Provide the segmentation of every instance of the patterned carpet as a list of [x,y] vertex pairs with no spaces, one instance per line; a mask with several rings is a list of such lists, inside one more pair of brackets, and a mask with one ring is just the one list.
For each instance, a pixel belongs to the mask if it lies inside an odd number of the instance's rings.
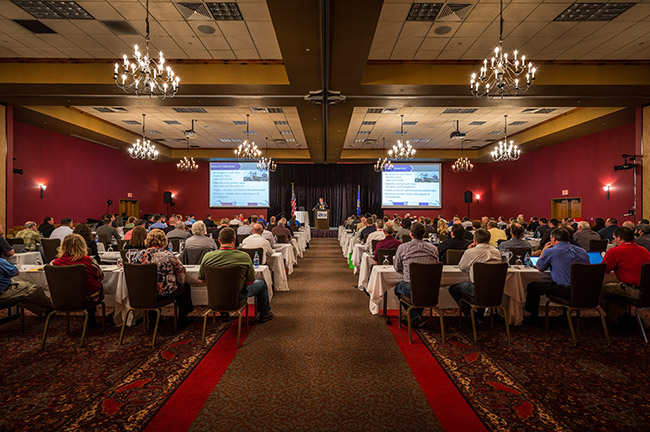
[[[21,334],[19,320],[0,325],[0,364],[4,365],[0,380],[3,413],[0,417],[0,430],[6,431],[23,430],[27,431],[100,430],[140,430],[193,369],[208,351],[200,348],[201,329],[198,317],[195,324],[175,334],[171,317],[162,317],[156,347],[151,349],[152,330],[145,332],[142,325],[127,330],[123,347],[118,345],[119,329],[107,325],[105,334],[99,329],[88,331],[85,348],[79,348],[82,320],[81,316],[71,318],[71,334],[66,334],[65,317],[55,318],[51,325],[45,350],[40,351],[40,338],[42,334],[44,317],[26,316],[26,335]],[[228,325],[220,324],[217,329],[212,325],[208,345],[212,347],[227,329]]]
[[486,323],[479,327],[479,342],[474,344],[469,321],[459,330],[456,317],[445,320],[448,337],[447,344],[440,345],[437,320],[433,330],[418,330],[420,337],[488,428],[497,431],[633,431],[650,430],[650,368],[650,354],[636,331],[626,333],[609,328],[613,343],[607,348],[599,322],[596,317],[582,318],[576,347],[571,343],[568,328],[561,328],[557,317],[548,332],[528,326],[512,329],[512,344],[506,344],[504,325],[495,323],[494,330]]
[[274,320],[256,327],[250,334],[193,423],[191,431],[254,431],[434,431],[442,429],[384,321],[368,313],[368,298],[353,287],[356,279],[345,265],[337,239],[314,238],[300,265],[289,279],[291,291],[278,293],[273,300]]

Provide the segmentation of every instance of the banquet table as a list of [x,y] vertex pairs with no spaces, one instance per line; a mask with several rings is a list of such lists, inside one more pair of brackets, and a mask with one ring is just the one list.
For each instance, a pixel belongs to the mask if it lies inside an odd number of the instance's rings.
[[272,272],[273,278],[273,283],[275,287],[276,291],[289,291],[286,273],[282,254],[279,252],[274,252],[268,259],[266,265],[268,265]]
[[362,291],[367,288],[368,283],[370,276],[374,263],[373,256],[366,252],[364,252],[361,258],[360,262],[359,271],[358,288]]
[[[503,304],[507,311],[509,323],[519,325],[523,320],[523,306],[525,302],[527,285],[532,282],[552,280],[549,272],[540,272],[536,269],[519,266],[513,266],[508,269],[504,291]],[[387,295],[387,309],[398,309],[399,304],[394,292],[395,285],[403,279],[403,274],[396,272],[393,266],[382,266],[378,265],[373,267],[368,283],[367,291],[370,296],[369,309],[372,314],[379,314],[381,305]],[[444,265],[440,291],[439,305],[441,309],[458,307],[448,291],[448,286],[462,282],[469,281],[469,274],[459,271],[458,266]]]
[[273,247],[274,251],[281,253],[284,261],[284,264],[288,270],[289,275],[293,273],[293,267],[296,262],[296,258],[294,252],[293,245],[289,243],[280,244],[276,243]]
[[26,252],[16,253],[12,256],[8,257],[8,261],[13,264],[17,266],[26,265],[42,265],[43,263],[41,254],[37,250],[32,252]]
[[366,245],[364,244],[359,243],[355,244],[352,250],[352,262],[354,267],[354,271],[355,275],[357,273],[361,263],[362,255],[365,253],[366,249]]
[[303,257],[303,253],[305,249],[301,247],[299,240],[294,236],[295,237],[291,239],[291,245],[293,246],[294,252],[296,256],[301,258]]
[[294,233],[294,238],[295,238],[298,249],[301,254],[300,257],[302,257],[302,253],[304,253],[307,247],[307,242],[308,244],[306,233],[302,231],[298,231]]
[[307,243],[309,243],[311,240],[311,229],[309,225],[307,224],[298,229],[300,230],[299,231],[305,234],[305,238]]

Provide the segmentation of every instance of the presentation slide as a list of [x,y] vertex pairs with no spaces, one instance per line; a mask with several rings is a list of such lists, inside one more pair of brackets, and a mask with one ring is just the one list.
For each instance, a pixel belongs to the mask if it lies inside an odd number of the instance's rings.
[[398,164],[394,165],[393,170],[382,172],[382,208],[441,208],[441,164],[436,163],[434,164]]
[[269,175],[267,171],[258,171],[256,162],[210,162],[210,207],[269,207]]

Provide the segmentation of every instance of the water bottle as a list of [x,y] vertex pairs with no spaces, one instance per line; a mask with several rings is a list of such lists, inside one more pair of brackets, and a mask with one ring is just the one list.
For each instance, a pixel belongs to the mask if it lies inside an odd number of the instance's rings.
[[537,230],[536,238],[539,239],[541,238],[541,233],[538,231]]
[[257,269],[259,267],[260,263],[259,255],[257,251],[256,251],[254,256],[253,263],[254,267]]
[[277,235],[274,235],[274,241],[277,245],[278,241]]
[[173,250],[172,244],[170,241],[168,244],[168,249],[171,253]]
[[527,252],[525,256],[525,266],[528,267],[532,267],[532,263],[530,257],[530,253]]
[[384,259],[382,263],[383,266],[389,266],[390,264],[388,259],[388,255],[384,255]]

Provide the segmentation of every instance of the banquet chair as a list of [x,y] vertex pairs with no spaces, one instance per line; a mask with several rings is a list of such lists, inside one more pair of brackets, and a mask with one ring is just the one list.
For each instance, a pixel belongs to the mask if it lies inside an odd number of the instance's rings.
[[240,225],[236,224],[230,224],[229,227],[230,228],[234,230],[236,234],[238,228],[239,228]]
[[98,235],[99,239],[99,242],[103,244],[106,252],[107,250],[108,252],[109,245],[108,236],[105,234],[100,234]]
[[286,235],[279,235],[278,234],[276,243],[289,243],[288,239]]
[[0,309],[7,309],[7,316],[0,321],[2,322],[6,322],[15,318],[17,315],[12,315],[11,310],[12,307],[15,307],[21,319],[21,331],[24,335],[25,325],[25,319],[24,306],[22,305],[23,297],[8,297],[6,298],[0,298]]
[[254,262],[254,258],[256,251],[258,254],[258,256],[260,260],[260,264],[266,264],[266,256],[264,253],[264,249],[262,248],[248,249],[244,248],[240,248],[241,251],[245,252],[250,256],[251,260],[251,262]]
[[240,347],[241,324],[242,318],[242,311],[246,308],[246,330],[248,333],[249,319],[249,309],[247,306],[247,298],[239,299],[239,285],[242,268],[241,266],[205,266],[204,269],[206,280],[208,295],[208,311],[205,312],[203,325],[202,340],[201,347],[205,348],[205,338],[208,316],[211,314],[236,312],[238,319],[237,342],[236,348]]
[[44,260],[46,264],[47,264],[56,259],[57,253],[61,243],[60,239],[50,239],[44,238],[41,242],[43,247],[44,255]]
[[118,239],[116,239],[117,245],[117,250],[120,251],[124,249],[125,244],[128,244],[128,240]]
[[645,344],[648,344],[648,339],[645,331],[644,324],[640,314],[641,311],[650,309],[650,264],[647,263],[642,265],[641,270],[641,277],[639,299],[635,299],[621,296],[612,296],[608,297],[608,300],[623,304],[628,306],[635,307],[635,314],[638,322],[639,328]]
[[509,263],[510,265],[514,265],[517,259],[519,258],[522,262],[523,264],[526,253],[532,254],[532,248],[522,248],[515,247],[511,248],[506,248],[512,252],[512,256]]
[[374,253],[375,249],[376,251],[377,244],[381,241],[376,239],[371,241],[371,251],[373,255]]
[[408,242],[412,240],[412,238],[409,234],[405,234],[401,236],[401,240],[403,244],[404,243]]
[[176,238],[171,238],[170,240],[169,238],[169,243],[171,243],[172,247],[172,251],[177,253],[180,252],[180,239]]
[[602,326],[608,346],[610,341],[603,311],[599,304],[602,287],[607,264],[593,264],[573,263],[571,266],[571,275],[570,300],[549,294],[546,295],[547,300],[545,307],[546,312],[545,323],[546,330],[548,330],[549,316],[549,304],[552,302],[557,304],[566,309],[566,313],[573,343],[577,346],[577,340],[571,316],[571,312],[576,311],[579,318],[579,312],[585,310],[596,310],[600,317]]
[[50,293],[53,309],[47,316],[44,328],[41,349],[44,349],[50,322],[52,316],[58,313],[65,313],[67,317],[67,328],[68,334],[70,327],[70,312],[83,312],[85,316],[81,338],[81,347],[83,347],[89,318],[87,309],[91,308],[98,305],[102,305],[102,331],[105,326],[106,309],[103,292],[100,293],[100,297],[95,301],[88,301],[85,290],[86,284],[86,267],[81,264],[68,266],[58,266],[46,265],[44,269]]
[[465,251],[465,250],[448,249],[446,252],[446,264],[449,265],[458,265]]
[[589,248],[588,252],[597,252],[601,253],[607,251],[608,241],[606,240],[590,240],[589,244]]
[[383,263],[384,257],[387,255],[391,266],[392,265],[394,264],[394,258],[396,253],[396,249],[390,249],[380,248],[377,253],[378,263]]
[[249,234],[238,234],[236,235],[237,239],[237,243],[240,244],[244,241],[243,240],[249,236]]
[[6,238],[7,241],[10,246],[19,245],[24,244],[24,239],[22,238]]
[[[153,263],[149,264],[136,264],[124,263],[124,273],[130,308],[127,309],[123,322],[118,345],[122,345],[124,336],[125,329],[129,314],[136,311],[156,311],[156,319],[151,346],[154,348],[161,314],[161,308],[173,303],[174,307],[174,330],[177,330],[178,310],[174,297],[169,297],[162,299],[158,299],[157,281],[158,283],[157,264]],[[145,313],[145,323],[148,323],[148,314]]]
[[199,265],[202,260],[204,255],[208,252],[214,250],[210,248],[185,248],[180,255],[179,259],[182,264],[189,265]]
[[402,309],[406,307],[406,315],[408,326],[409,342],[413,344],[412,337],[412,325],[410,311],[414,308],[430,308],[432,317],[434,308],[440,317],[441,335],[442,343],[445,343],[444,319],[442,311],[438,308],[440,286],[443,268],[443,263],[426,264],[418,263],[411,263],[409,268],[410,272],[410,280],[411,292],[410,297],[400,295],[399,318],[399,323],[400,329],[402,322]]
[[[465,302],[471,307],[471,317],[474,340],[477,343],[477,334],[476,323],[474,318],[476,309],[483,308],[490,309],[491,328],[493,327],[494,315],[499,308],[503,313],[508,343],[511,340],[506,309],[502,305],[502,301],[508,267],[508,263],[475,263],[473,266],[474,286],[475,295],[463,294],[459,303]],[[459,321],[461,317],[462,309],[459,304]]]

